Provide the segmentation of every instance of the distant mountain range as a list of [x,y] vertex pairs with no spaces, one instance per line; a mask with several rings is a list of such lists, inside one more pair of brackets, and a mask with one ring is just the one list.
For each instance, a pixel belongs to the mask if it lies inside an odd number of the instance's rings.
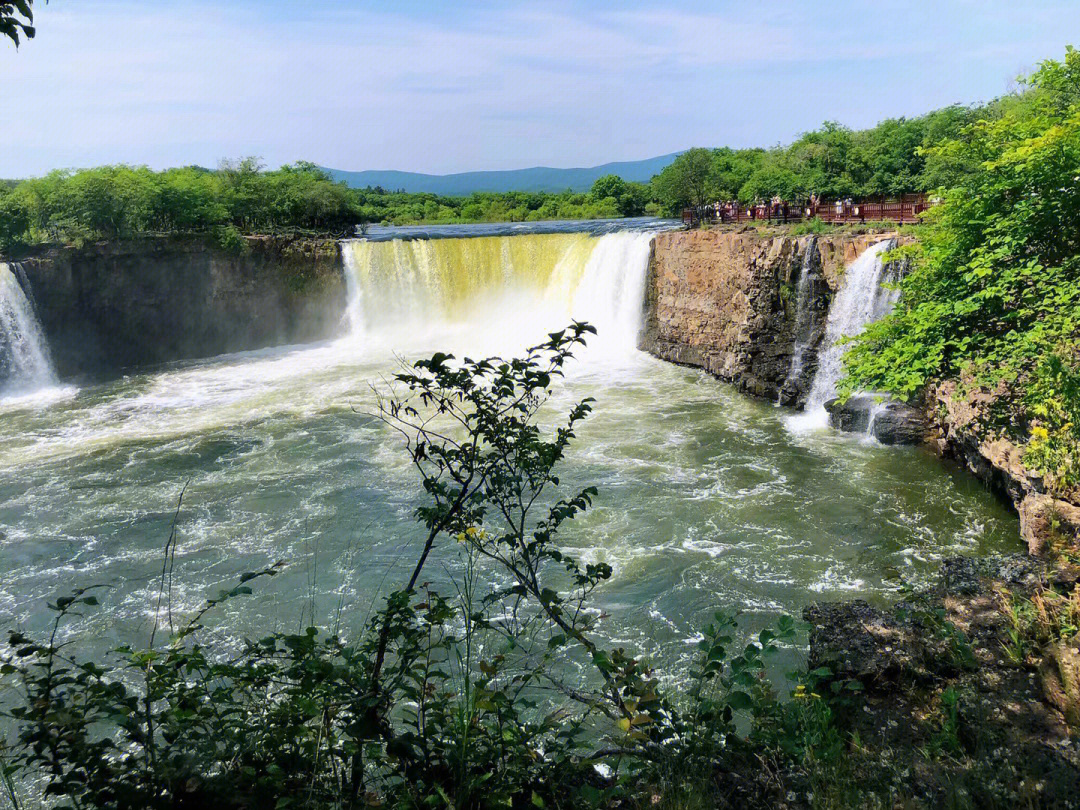
[[568,189],[581,192],[589,190],[596,179],[609,174],[615,174],[628,181],[645,182],[672,162],[679,153],[636,161],[614,162],[587,168],[560,168],[538,167],[515,170],[469,172],[441,175],[388,170],[347,171],[323,167],[333,178],[355,188],[381,187],[389,191],[426,192],[449,196],[465,196],[475,192],[538,191],[560,192]]

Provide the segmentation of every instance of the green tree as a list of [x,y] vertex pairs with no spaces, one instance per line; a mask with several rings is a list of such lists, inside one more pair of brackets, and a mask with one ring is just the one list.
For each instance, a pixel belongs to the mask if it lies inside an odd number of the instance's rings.
[[617,199],[622,196],[627,192],[627,183],[618,175],[611,174],[598,178],[594,183],[590,192],[591,196],[596,200],[601,200],[609,197]]
[[701,148],[694,148],[682,153],[653,180],[659,199],[666,207],[669,213],[676,214],[684,207],[702,205],[711,200],[716,194],[716,167],[712,150]]
[[31,214],[24,200],[8,188],[0,187],[0,250],[5,250],[25,240],[31,221]]

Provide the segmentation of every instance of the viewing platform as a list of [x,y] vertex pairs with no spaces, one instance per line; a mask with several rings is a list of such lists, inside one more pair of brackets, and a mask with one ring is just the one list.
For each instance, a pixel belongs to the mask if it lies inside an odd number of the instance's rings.
[[919,221],[920,215],[935,204],[926,194],[908,194],[895,197],[880,197],[848,201],[840,200],[822,200],[816,203],[805,201],[797,204],[789,202],[778,211],[770,204],[745,206],[737,203],[719,203],[682,210],[682,222],[691,226],[702,224],[734,224],[761,221],[775,223],[797,222],[816,218],[828,224],[852,224],[885,221],[901,224],[913,224]]

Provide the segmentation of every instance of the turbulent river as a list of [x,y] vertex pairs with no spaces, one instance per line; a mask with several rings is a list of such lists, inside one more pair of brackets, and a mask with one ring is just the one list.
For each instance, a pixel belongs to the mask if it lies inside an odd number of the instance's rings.
[[[605,635],[662,660],[685,655],[698,627],[717,608],[744,610],[750,627],[816,600],[856,596],[878,601],[890,598],[901,579],[925,577],[944,555],[1018,549],[1017,520],[976,481],[918,449],[884,447],[824,431],[791,432],[784,409],[745,397],[705,374],[661,362],[636,350],[651,232],[641,229],[603,233],[565,233],[350,242],[345,249],[350,304],[340,341],[219,357],[140,373],[95,386],[0,402],[0,623],[40,630],[50,618],[44,603],[76,586],[102,583],[101,608],[71,627],[98,645],[145,637],[153,620],[163,552],[182,490],[186,489],[177,518],[172,610],[188,611],[245,572],[283,558],[287,569],[220,616],[237,635],[296,628],[311,618],[359,626],[379,595],[400,583],[415,556],[419,532],[412,519],[419,485],[398,437],[372,416],[375,388],[406,359],[439,350],[473,353],[513,353],[576,317],[590,320],[601,330],[553,396],[552,413],[587,395],[598,400],[565,465],[568,486],[597,485],[598,505],[561,538],[567,552],[612,564],[615,576],[599,593]],[[452,548],[435,560],[435,572],[456,565]]]

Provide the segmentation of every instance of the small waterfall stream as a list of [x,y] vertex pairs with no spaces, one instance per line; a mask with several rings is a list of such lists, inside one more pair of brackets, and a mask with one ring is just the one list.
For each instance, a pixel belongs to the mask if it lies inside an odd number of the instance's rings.
[[814,260],[818,253],[816,236],[812,236],[805,248],[796,291],[796,321],[794,331],[795,341],[790,369],[779,391],[777,405],[783,399],[785,390],[789,389],[800,380],[805,363],[805,357],[810,341],[812,330],[811,298],[814,285]]
[[803,428],[825,426],[829,422],[824,403],[836,395],[836,386],[843,373],[843,356],[846,350],[843,338],[856,336],[870,323],[890,313],[900,293],[886,284],[896,281],[893,265],[886,265],[882,260],[882,254],[895,247],[896,241],[890,238],[874,245],[862,253],[845,271],[842,287],[831,304],[818,365],[807,400],[804,414],[796,418],[797,425]]
[[0,396],[23,394],[55,385],[57,381],[51,363],[48,347],[34,308],[21,268],[17,263],[0,262]]

